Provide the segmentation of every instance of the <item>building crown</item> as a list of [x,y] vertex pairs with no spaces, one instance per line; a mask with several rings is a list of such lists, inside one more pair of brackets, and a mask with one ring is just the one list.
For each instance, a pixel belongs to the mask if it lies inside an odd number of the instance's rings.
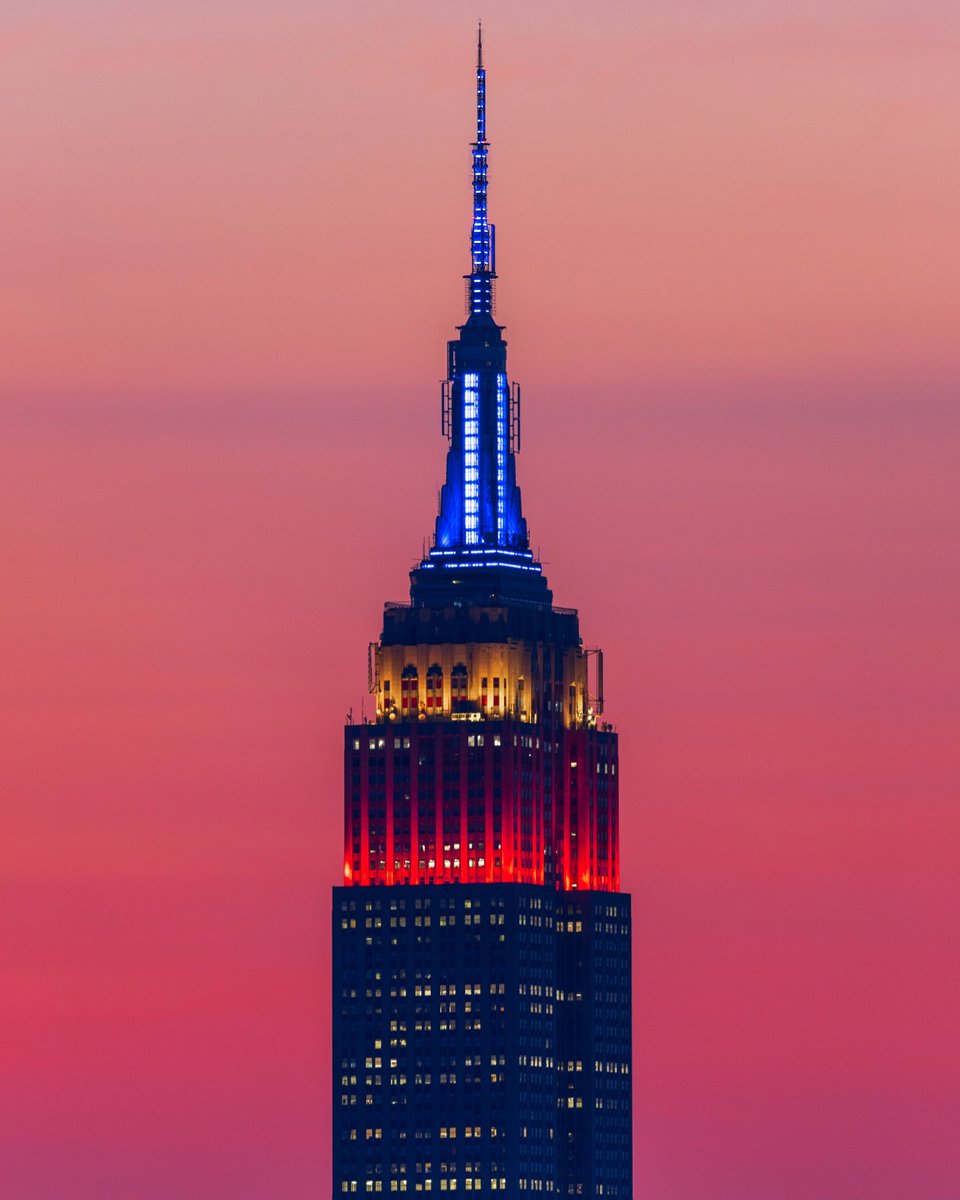
[[470,240],[471,270],[465,278],[467,319],[458,329],[459,337],[448,343],[446,379],[442,383],[442,431],[449,441],[445,474],[432,548],[411,574],[413,604],[487,604],[520,600],[549,605],[552,600],[541,567],[531,551],[516,478],[516,456],[520,448],[520,388],[508,380],[503,328],[494,321],[495,228],[488,220],[488,154],[486,100],[486,72],[483,62],[482,30],[478,30],[476,77],[476,139],[471,143],[473,211]]

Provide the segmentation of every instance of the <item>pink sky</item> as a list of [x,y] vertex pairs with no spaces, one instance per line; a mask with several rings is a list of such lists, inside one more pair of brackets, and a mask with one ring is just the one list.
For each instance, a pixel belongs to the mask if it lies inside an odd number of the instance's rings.
[[[472,5],[453,3],[119,3],[11,2],[0,19],[0,478],[0,787],[5,835],[0,843],[0,1195],[5,1200],[313,1200],[329,1189],[328,905],[340,858],[342,717],[362,702],[366,646],[432,526],[442,459],[438,396],[445,341],[461,315],[468,226]],[[960,188],[960,16],[954,3],[903,2],[506,4],[486,3],[493,218],[498,225],[499,308],[524,396],[524,506],[559,604],[579,606],[586,640],[606,648],[608,714],[621,729],[624,886],[635,895],[636,1196],[654,1200],[943,1200],[958,1186],[960,646],[958,635]]]

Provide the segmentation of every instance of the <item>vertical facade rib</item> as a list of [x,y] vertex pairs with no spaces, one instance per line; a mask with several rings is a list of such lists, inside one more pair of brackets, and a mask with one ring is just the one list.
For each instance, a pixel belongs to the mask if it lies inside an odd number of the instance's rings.
[[577,611],[557,607],[529,543],[516,476],[520,421],[520,389],[509,382],[503,329],[494,321],[495,235],[487,214],[486,74],[478,41],[476,139],[472,145],[473,213],[465,322],[448,346],[441,424],[449,446],[433,545],[411,574],[411,603],[385,605],[382,635],[371,647],[369,678],[376,719],[344,729],[344,884],[333,891],[334,1195],[463,1192],[503,1198],[538,1193],[625,1198],[631,1196],[630,898],[619,890],[618,735],[603,718],[602,655],[582,645]]

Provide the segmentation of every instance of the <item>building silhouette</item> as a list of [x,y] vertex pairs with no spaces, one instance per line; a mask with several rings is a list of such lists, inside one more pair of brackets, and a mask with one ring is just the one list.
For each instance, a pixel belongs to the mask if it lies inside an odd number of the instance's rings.
[[369,686],[377,704],[375,721],[345,727],[344,883],[333,894],[333,1195],[462,1192],[501,1199],[539,1193],[624,1199],[631,1196],[631,898],[619,890],[618,736],[602,718],[602,654],[583,645],[576,611],[555,606],[541,566],[531,551],[515,472],[520,440],[520,388],[508,382],[503,328],[495,322],[495,228],[488,222],[485,70],[478,40],[476,139],[472,145],[474,203],[466,320],[448,346],[441,426],[449,444],[433,546],[411,573],[411,603],[385,605],[382,637],[370,647]]

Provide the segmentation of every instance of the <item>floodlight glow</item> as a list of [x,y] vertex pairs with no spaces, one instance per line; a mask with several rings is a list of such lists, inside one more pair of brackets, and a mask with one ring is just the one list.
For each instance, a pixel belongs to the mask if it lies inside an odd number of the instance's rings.
[[[463,397],[463,433],[464,463],[470,456],[479,460],[479,376],[475,372],[463,375],[462,393]],[[463,488],[464,535],[467,545],[479,542],[479,468],[465,466]]]

